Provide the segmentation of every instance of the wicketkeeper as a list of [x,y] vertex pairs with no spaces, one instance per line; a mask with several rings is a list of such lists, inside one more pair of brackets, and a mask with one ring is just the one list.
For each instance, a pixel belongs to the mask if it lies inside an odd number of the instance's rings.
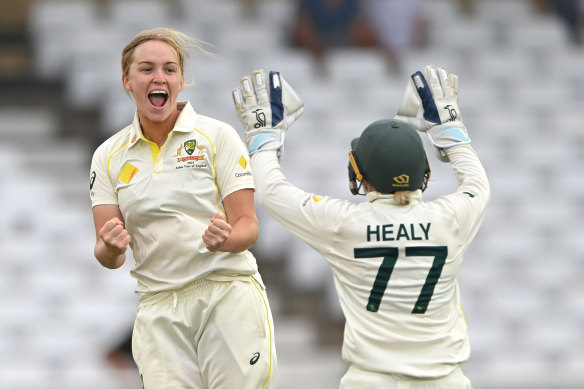
[[[241,79],[241,87],[233,90],[236,111],[245,129],[245,140],[249,150],[257,194],[261,204],[274,218],[321,254],[331,266],[342,310],[346,319],[342,355],[349,368],[339,384],[342,389],[389,388],[454,389],[472,387],[459,365],[470,357],[470,348],[457,279],[465,251],[479,229],[490,197],[488,177],[471,145],[458,105],[458,78],[443,68],[428,66],[410,76],[402,104],[392,117],[373,121],[350,145],[348,166],[350,189],[353,194],[365,193],[366,201],[352,202],[306,192],[288,182],[279,163],[285,133],[303,111],[303,102],[279,72],[270,72],[267,78],[261,69]],[[422,195],[430,176],[430,168],[419,132],[426,134],[441,160],[450,163],[459,182],[455,191],[432,201],[422,201]]]

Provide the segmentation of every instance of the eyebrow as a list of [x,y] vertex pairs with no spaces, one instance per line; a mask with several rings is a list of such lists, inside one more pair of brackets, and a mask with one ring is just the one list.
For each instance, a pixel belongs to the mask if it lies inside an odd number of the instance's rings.
[[[142,61],[135,63],[138,65],[154,65],[155,63],[156,62],[148,61]],[[170,64],[174,65],[178,65],[178,62],[170,61],[163,63],[163,65],[168,65]]]

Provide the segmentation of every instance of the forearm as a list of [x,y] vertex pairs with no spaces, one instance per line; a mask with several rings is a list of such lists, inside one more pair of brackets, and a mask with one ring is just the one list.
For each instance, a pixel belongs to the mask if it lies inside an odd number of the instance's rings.
[[94,250],[94,254],[99,263],[106,268],[111,269],[116,269],[120,267],[125,263],[126,255],[125,251],[120,253],[119,251],[115,250],[110,247],[106,245],[102,239],[98,239],[95,246]]
[[459,183],[459,191],[466,191],[480,196],[488,200],[490,196],[490,187],[487,175],[474,149],[469,145],[461,145],[445,149]]
[[323,228],[322,223],[327,223],[326,219],[313,213],[312,208],[308,200],[312,199],[313,195],[295,186],[286,179],[275,152],[271,151],[264,151],[252,156],[251,162],[256,188],[256,196],[264,209],[269,212],[272,217],[285,227],[304,239],[315,235],[313,231]]
[[245,216],[240,218],[232,224],[232,230],[229,237],[221,248],[220,251],[236,253],[242,252],[250,248],[257,242],[258,238],[259,223],[256,217],[249,216]]
[[287,180],[278,161],[276,152],[272,151],[258,152],[252,156],[251,162],[256,188],[256,195],[261,205],[273,218],[299,238],[314,248],[331,247],[337,231],[346,223],[344,216],[352,203],[323,196],[319,196],[299,188]]
[[288,182],[279,164],[276,152],[272,151],[263,151],[252,156],[251,163],[256,189],[256,195],[261,205],[275,217],[286,212],[292,212],[297,213],[296,208],[290,206],[297,203],[297,198],[300,194],[297,188],[291,186]]

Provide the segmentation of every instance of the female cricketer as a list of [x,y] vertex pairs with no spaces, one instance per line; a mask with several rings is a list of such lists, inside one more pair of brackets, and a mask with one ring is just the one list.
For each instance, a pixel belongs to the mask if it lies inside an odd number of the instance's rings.
[[183,61],[191,48],[203,49],[199,42],[175,30],[160,28],[139,33],[122,51],[122,85],[137,106],[133,122],[100,145],[95,152],[91,164],[90,192],[96,231],[95,256],[104,267],[115,269],[125,263],[127,246],[131,246],[135,260],[131,273],[137,280],[136,292],[141,296],[133,331],[132,349],[145,389],[244,388],[275,388],[277,370],[271,311],[255,258],[248,250],[257,241],[258,225],[254,205],[254,185],[249,165],[249,155],[237,132],[227,124],[197,113],[188,101],[178,101],[178,96],[185,86]]
[[[262,206],[278,221],[320,253],[332,268],[335,286],[346,321],[341,355],[349,368],[339,384],[341,389],[466,389],[472,386],[459,365],[469,358],[470,349],[465,319],[461,305],[457,276],[466,249],[479,229],[490,197],[489,183],[485,172],[472,146],[458,109],[458,78],[443,68],[429,66],[411,76],[403,102],[394,118],[373,121],[351,144],[348,167],[351,193],[358,194],[363,189],[367,201],[357,203],[308,193],[288,182],[279,164],[283,135],[290,125],[302,114],[304,107],[299,97],[279,73],[271,71],[267,80],[262,70],[241,78],[241,87],[232,90],[236,111],[244,127],[258,197]],[[417,130],[427,133],[441,160],[450,163],[459,182],[458,190],[432,201],[422,201],[422,194],[431,173],[421,138]]]

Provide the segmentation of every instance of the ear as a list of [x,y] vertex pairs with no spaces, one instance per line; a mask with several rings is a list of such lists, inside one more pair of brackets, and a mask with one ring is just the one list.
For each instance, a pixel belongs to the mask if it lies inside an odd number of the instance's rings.
[[127,92],[131,92],[131,86],[129,82],[128,76],[124,74],[122,76],[122,80],[123,86],[126,91]]
[[363,187],[365,192],[366,193],[370,192],[375,191],[375,189],[368,181],[364,179],[362,182]]

